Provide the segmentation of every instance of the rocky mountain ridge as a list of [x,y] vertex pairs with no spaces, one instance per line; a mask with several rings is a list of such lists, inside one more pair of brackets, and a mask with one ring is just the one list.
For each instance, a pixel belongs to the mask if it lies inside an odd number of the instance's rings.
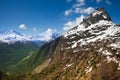
[[[119,80],[120,78],[119,73],[120,75],[120,30],[120,26],[118,26],[112,22],[108,14],[105,10],[104,8],[99,8],[101,9],[97,9],[94,13],[92,13],[86,18],[77,26],[65,33],[60,37],[56,39],[48,44],[49,47],[47,51],[44,55],[44,62],[36,68],[33,72],[33,74],[35,74],[33,79],[35,78],[39,80],[44,78],[45,80],[49,79],[50,80]],[[40,54],[42,53],[37,53]],[[39,74],[39,78],[38,76]]]

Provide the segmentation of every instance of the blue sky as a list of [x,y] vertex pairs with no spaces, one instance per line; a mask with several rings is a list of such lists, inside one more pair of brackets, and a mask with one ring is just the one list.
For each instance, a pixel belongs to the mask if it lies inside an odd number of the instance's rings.
[[15,30],[24,34],[30,35],[37,34],[45,33],[49,28],[50,31],[50,28],[53,32],[56,31],[59,33],[61,33],[65,31],[64,27],[65,29],[66,25],[68,27],[72,25],[70,24],[75,24],[80,20],[81,16],[82,15],[86,16],[93,10],[100,7],[104,7],[108,12],[112,19],[114,23],[120,24],[120,9],[119,11],[120,4],[119,6],[120,1],[118,0],[114,1],[116,0],[0,0],[0,31],[2,31]]

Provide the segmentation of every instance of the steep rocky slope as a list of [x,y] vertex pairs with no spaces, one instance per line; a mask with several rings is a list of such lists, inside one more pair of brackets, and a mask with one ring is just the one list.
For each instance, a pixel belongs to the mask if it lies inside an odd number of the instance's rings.
[[[30,79],[41,80],[41,79],[48,80],[120,80],[120,34],[120,26],[118,26],[112,22],[108,14],[105,10],[104,8],[99,8],[101,9],[98,9],[87,17],[77,26],[65,33],[60,37],[53,41],[48,44],[49,46],[48,50],[47,51],[44,55],[44,62],[35,69],[32,73],[33,74],[34,74],[32,78],[31,77],[27,77],[26,79]],[[40,54],[42,53],[37,53]]]

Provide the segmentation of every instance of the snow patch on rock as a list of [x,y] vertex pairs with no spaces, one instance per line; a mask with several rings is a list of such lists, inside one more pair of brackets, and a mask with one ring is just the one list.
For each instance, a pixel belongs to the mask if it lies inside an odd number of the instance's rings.
[[74,63],[70,63],[72,64],[66,64],[64,68],[65,69],[66,69],[72,66]]
[[73,48],[77,47],[77,42],[76,42],[72,45],[72,49]]
[[88,73],[92,71],[92,67],[87,67],[87,69],[85,69],[85,72]]

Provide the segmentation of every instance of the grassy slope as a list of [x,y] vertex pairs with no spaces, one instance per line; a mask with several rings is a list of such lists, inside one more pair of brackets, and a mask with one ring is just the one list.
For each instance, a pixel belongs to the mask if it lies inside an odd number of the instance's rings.
[[17,42],[15,44],[11,44],[10,45],[8,44],[7,44],[3,43],[5,44],[0,44],[0,70],[4,72],[8,71],[10,67],[10,66],[15,64],[23,58],[28,55],[32,52],[36,50],[37,48],[37,46],[30,42],[23,43]]
[[28,58],[24,60],[22,60],[17,64],[15,66],[14,65],[12,70],[13,74],[18,73],[16,74],[20,73],[18,74],[30,73],[32,71],[41,64],[42,64],[42,62],[46,59],[44,58],[49,58],[51,53],[53,53],[55,49],[57,44],[59,41],[59,39],[52,41],[52,44],[51,42],[47,43],[39,48],[39,49],[35,51],[37,52],[33,52],[35,53]]
[[18,62],[18,63],[11,68],[11,70],[12,74],[16,74],[17,72],[18,76],[20,74],[28,73],[32,71],[34,69],[39,65],[41,64],[44,59],[44,57],[48,49],[48,46],[43,46],[41,47],[35,52],[33,54],[27,58]]

